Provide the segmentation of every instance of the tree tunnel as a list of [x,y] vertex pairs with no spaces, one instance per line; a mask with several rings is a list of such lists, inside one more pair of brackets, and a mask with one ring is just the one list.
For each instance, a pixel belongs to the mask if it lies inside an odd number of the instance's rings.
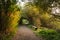
[[19,25],[33,25],[33,19],[30,17],[25,18],[27,17],[21,17],[20,22],[19,20]]

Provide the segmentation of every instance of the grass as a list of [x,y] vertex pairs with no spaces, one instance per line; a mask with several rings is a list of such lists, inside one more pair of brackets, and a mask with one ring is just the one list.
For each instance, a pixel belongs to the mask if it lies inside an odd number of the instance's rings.
[[41,28],[43,29],[37,29],[39,30],[35,31],[36,35],[40,37],[44,40],[60,40],[60,33],[55,30],[51,29],[43,28],[45,29]]

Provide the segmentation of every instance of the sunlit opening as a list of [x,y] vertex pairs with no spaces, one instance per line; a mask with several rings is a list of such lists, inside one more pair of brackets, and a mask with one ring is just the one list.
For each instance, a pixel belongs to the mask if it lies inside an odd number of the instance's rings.
[[25,3],[23,2],[21,2],[20,6],[21,4],[21,7],[23,7]]
[[56,10],[57,13],[60,13],[60,9],[58,7]]
[[59,14],[60,12],[60,8],[56,7],[52,8],[52,13],[55,14]]
[[17,3],[18,6],[21,7],[19,6],[24,7],[25,3],[29,2],[33,2],[33,0],[18,0]]
[[18,0],[17,3],[18,7],[22,7],[23,9],[25,2],[21,0]]
[[52,6],[51,4],[52,8],[52,14],[59,15],[60,13],[60,11],[59,4],[55,2],[53,2]]

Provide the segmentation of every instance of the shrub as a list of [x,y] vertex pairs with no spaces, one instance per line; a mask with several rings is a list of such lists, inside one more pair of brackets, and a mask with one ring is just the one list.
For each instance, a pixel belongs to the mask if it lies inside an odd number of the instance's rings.
[[39,32],[38,29],[36,33],[40,38],[41,36],[43,40],[60,40],[60,33],[54,30],[50,29],[39,29]]

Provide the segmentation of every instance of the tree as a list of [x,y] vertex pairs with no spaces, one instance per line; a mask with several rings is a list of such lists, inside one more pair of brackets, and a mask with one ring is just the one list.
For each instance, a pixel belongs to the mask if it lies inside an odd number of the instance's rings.
[[[14,35],[15,31],[16,31],[16,27],[18,24],[18,20],[20,19],[20,15],[21,11],[20,10],[17,6],[16,4],[16,0],[0,0],[0,31],[1,37],[0,35],[0,40],[11,40],[11,36]],[[9,35],[10,35],[10,36],[9,37]],[[8,38],[7,39],[7,37],[8,37]]]
[[[40,19],[39,8],[37,8],[34,4],[30,3],[27,3],[25,6],[24,11],[26,15],[30,20],[31,17],[31,22],[33,22],[33,26],[34,25],[39,28],[41,25]],[[27,9],[27,10],[26,11],[26,9]]]
[[48,7],[51,7],[51,5],[54,1],[59,3],[60,1],[60,0],[34,0],[34,4],[39,7],[43,9],[45,11],[47,11]]

